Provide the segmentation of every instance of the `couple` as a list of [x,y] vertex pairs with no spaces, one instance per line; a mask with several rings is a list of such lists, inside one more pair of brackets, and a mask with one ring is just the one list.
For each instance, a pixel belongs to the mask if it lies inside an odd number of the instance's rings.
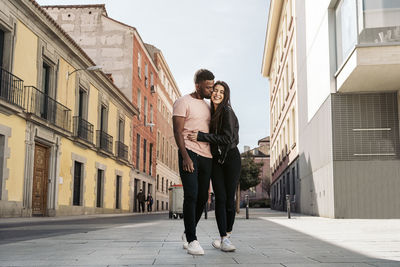
[[[234,251],[235,249],[229,238],[231,234],[235,216],[234,196],[240,173],[241,165],[241,158],[237,145],[239,141],[238,133],[239,124],[230,104],[230,90],[227,84],[222,81],[215,82],[213,73],[205,69],[201,69],[196,72],[194,79],[196,91],[177,99],[173,108],[173,124],[175,140],[179,149],[179,169],[184,191],[184,201],[183,206],[185,233],[181,236],[186,250],[193,255],[203,255],[204,251],[197,240],[196,233],[196,227],[208,199],[208,191],[211,177],[216,203],[215,213],[219,232],[221,238],[213,241],[213,246],[224,251]],[[211,107],[204,99],[211,99]]]

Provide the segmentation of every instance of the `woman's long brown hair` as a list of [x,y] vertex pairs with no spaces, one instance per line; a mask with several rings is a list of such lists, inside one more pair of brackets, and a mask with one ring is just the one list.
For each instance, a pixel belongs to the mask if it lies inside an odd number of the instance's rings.
[[215,90],[215,86],[220,85],[224,87],[224,97],[221,103],[218,105],[216,111],[214,105],[212,101],[211,102],[211,115],[210,128],[210,132],[213,133],[219,132],[220,128],[221,130],[221,125],[222,121],[223,111],[226,106],[230,106],[230,89],[226,82],[222,81],[216,81],[213,87]]

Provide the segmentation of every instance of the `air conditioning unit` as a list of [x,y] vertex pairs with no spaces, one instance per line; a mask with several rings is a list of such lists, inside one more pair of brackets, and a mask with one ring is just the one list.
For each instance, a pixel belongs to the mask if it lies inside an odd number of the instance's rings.
[[155,90],[155,86],[153,85],[151,85],[150,90],[151,93],[155,93],[156,91]]

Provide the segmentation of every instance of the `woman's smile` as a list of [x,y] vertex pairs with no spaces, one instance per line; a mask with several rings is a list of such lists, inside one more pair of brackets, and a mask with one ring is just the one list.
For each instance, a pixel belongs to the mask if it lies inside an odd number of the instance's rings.
[[223,101],[224,97],[224,88],[223,86],[218,84],[218,85],[215,86],[211,97],[211,101],[216,105],[220,104]]

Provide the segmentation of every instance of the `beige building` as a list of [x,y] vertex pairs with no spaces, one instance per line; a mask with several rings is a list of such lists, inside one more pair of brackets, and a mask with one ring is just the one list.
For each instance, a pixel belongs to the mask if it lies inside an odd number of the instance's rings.
[[[263,75],[270,78],[271,102],[272,110],[272,146],[278,153],[273,153],[275,173],[272,188],[272,196],[277,209],[284,208],[284,198],[286,194],[294,195],[296,211],[308,214],[334,218],[400,218],[400,131],[399,124],[400,75],[400,0],[331,0],[309,1],[271,0],[263,65]],[[292,129],[290,113],[285,110],[294,103],[295,133]],[[298,154],[295,167],[290,166],[293,158],[290,153]],[[281,92],[279,82],[285,81],[289,77],[289,87],[283,83]],[[295,102],[290,102],[291,96],[290,89],[295,93]],[[288,133],[294,133],[295,139],[287,138]],[[289,122],[285,123],[285,115],[289,114]],[[276,159],[281,163],[276,168]],[[274,90],[278,82],[278,93]],[[287,164],[291,170],[285,171]],[[293,90],[290,84],[293,77]]]
[[0,16],[0,148],[0,216],[46,216],[132,212],[133,187],[132,140],[132,118],[139,112],[103,72],[98,70],[92,60],[34,0],[7,1],[0,0],[1,11]]
[[296,22],[294,14],[294,0],[283,0],[281,1],[271,1],[264,55],[262,70],[264,76],[269,78],[270,84],[270,127],[271,131],[270,144],[270,165],[272,174],[271,179],[273,186],[271,192],[271,204],[273,208],[280,209],[285,209],[285,198],[286,194],[292,195],[292,199],[295,197],[296,161],[298,157],[297,114],[298,98],[297,100],[296,55]]
[[156,149],[157,165],[156,172],[157,176],[156,181],[156,210],[164,210],[168,209],[169,200],[168,197],[168,188],[172,185],[177,184],[181,184],[178,165],[178,151],[173,134],[172,117],[172,112],[173,104],[181,95],[175,80],[161,51],[152,45],[146,44],[146,48],[150,53],[158,69],[158,74],[157,97],[157,116],[158,120],[157,129],[157,145]]

